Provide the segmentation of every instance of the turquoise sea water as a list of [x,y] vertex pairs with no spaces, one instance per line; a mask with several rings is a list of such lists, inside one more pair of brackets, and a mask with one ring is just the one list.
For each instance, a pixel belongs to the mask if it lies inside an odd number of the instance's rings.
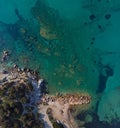
[[[9,59],[0,64],[7,64],[7,66],[13,66],[15,63],[21,67],[31,68],[40,72],[40,75],[45,78],[48,82],[48,89],[51,94],[54,94],[58,92],[67,93],[73,93],[86,92],[91,94],[93,98],[93,108],[94,114],[89,111],[89,115],[92,116],[93,122],[86,124],[85,128],[91,128],[92,123],[97,126],[93,128],[104,128],[110,127],[119,128],[120,109],[120,77],[120,35],[119,37],[120,29],[120,2],[117,0],[73,0],[23,0],[19,1],[13,0],[0,0],[0,51],[2,56],[3,50],[9,50],[10,55]],[[94,121],[95,114],[100,120]],[[105,122],[112,122],[111,126]]]

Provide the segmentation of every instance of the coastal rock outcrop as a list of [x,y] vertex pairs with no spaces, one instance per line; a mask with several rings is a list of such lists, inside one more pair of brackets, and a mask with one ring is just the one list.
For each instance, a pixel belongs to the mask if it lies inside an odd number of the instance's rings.
[[[34,74],[34,73],[31,69],[31,72],[28,71],[24,69],[24,70],[20,68],[16,65],[15,64],[13,68],[8,68],[10,69],[6,71],[6,70],[1,69],[0,74],[0,126],[6,128],[22,128],[27,127],[44,128],[44,126],[41,120],[40,118],[39,120],[39,116],[37,108],[37,104],[40,100],[40,96],[42,95],[42,91],[39,90],[38,85],[38,76]],[[40,77],[39,79],[41,79]]]

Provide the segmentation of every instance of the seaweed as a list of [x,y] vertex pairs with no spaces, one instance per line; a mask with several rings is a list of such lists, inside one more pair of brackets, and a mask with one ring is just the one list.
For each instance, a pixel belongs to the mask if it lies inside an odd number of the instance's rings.
[[48,6],[45,2],[46,1],[41,0],[37,0],[36,4],[35,5],[31,10],[32,15],[38,20],[41,26],[40,31],[41,36],[42,36],[47,39],[49,40],[58,39],[59,39],[59,37],[63,36],[63,30],[62,30],[65,26],[65,22],[60,16],[58,10],[55,9]]

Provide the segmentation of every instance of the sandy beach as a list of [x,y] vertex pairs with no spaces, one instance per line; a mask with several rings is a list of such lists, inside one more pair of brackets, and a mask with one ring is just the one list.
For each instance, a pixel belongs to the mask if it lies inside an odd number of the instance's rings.
[[77,105],[88,105],[90,103],[91,99],[91,97],[89,95],[85,94],[78,94],[80,95],[74,94],[65,94],[67,95],[56,96],[52,96],[46,95],[42,97],[41,102],[39,106],[39,111],[42,116],[41,116],[45,123],[45,127],[48,128],[53,128],[53,127],[46,112],[47,112],[47,109],[50,108],[52,109],[52,114],[54,118],[55,119],[59,122],[60,122],[67,128],[78,128],[78,126],[70,112],[70,107]]

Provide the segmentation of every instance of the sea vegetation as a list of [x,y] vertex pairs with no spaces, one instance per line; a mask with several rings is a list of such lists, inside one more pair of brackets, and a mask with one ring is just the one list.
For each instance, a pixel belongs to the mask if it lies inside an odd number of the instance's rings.
[[95,19],[98,20],[102,19],[104,15],[104,17],[107,21],[111,16],[111,14],[108,14],[112,11],[119,11],[120,9],[120,1],[116,0],[104,0],[106,1],[98,0],[86,0],[88,1],[83,0],[82,3],[82,7],[88,10],[92,15],[90,16],[94,16]]
[[31,94],[34,90],[32,84],[30,83],[24,83],[10,82],[6,82],[8,83],[3,83],[0,87],[0,124],[1,128],[44,128],[43,124],[41,120],[39,120],[39,114],[34,110],[38,109],[36,108],[34,103],[31,104]]
[[97,128],[119,128],[120,124],[120,122],[119,118],[114,119],[110,122],[105,121],[101,121],[99,117],[96,113],[96,110],[91,110],[93,109],[89,110],[81,111],[76,117],[76,118],[79,122],[83,122],[83,125],[82,126],[86,128],[94,128],[92,127]]
[[55,9],[48,6],[46,2],[47,1],[41,0],[37,0],[36,4],[35,5],[31,10],[32,15],[37,19],[40,24],[41,28],[40,26],[40,35],[49,40],[57,39],[61,37],[59,36],[63,36],[64,32],[60,30],[63,30],[63,25],[64,27],[65,22],[60,15],[58,11],[58,10]]
[[[9,58],[9,60],[15,61],[17,65],[24,65],[31,68],[33,66],[29,65],[31,64],[31,60],[29,58],[33,57],[34,63],[34,68],[35,70],[35,65],[38,69],[40,64],[39,65],[37,61],[36,63],[35,63],[36,59],[38,62],[38,57],[37,56],[37,59],[35,58],[36,56],[32,54],[34,53],[38,56],[44,56],[42,55],[49,56],[54,53],[53,49],[57,48],[56,43],[54,43],[54,46],[44,39],[43,38],[39,33],[40,26],[37,20],[27,20],[24,18],[22,16],[17,8],[14,10],[18,18],[18,19],[14,24],[12,23],[8,24],[0,21],[0,27],[4,26],[2,30],[0,30],[1,33],[5,34],[7,33],[11,38],[13,42],[10,47],[13,47],[11,54]],[[5,45],[4,44],[3,49],[6,49]],[[5,60],[6,58],[6,56],[2,58]],[[6,45],[9,47],[9,46],[7,43]],[[39,57],[40,58],[42,57]]]

